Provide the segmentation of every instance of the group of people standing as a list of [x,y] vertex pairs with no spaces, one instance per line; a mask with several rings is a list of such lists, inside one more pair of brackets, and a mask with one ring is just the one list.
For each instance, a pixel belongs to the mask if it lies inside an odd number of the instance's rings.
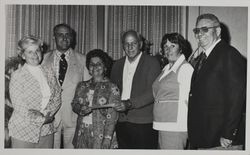
[[185,53],[187,49],[186,40],[178,33],[165,34],[162,39],[161,46],[164,56],[169,62],[162,70],[158,60],[142,51],[142,38],[138,32],[131,30],[124,32],[121,38],[122,46],[125,56],[113,63],[108,54],[99,49],[90,50],[85,56],[72,49],[73,37],[73,30],[66,24],[60,24],[54,27],[54,40],[56,44],[56,49],[43,55],[43,42],[35,36],[27,36],[21,39],[18,43],[19,50],[18,54],[26,62],[11,75],[10,85],[10,99],[14,110],[9,121],[8,127],[12,148],[63,148],[128,149],[243,149],[244,139],[244,108],[246,97],[246,61],[236,49],[226,43],[220,38],[221,34],[220,22],[214,14],[203,14],[197,18],[196,26],[193,30],[200,47],[203,51],[197,58],[197,62],[194,67],[188,62]]

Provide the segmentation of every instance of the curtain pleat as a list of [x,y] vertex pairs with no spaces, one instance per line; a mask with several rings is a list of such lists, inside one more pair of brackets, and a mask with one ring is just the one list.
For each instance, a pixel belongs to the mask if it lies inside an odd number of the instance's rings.
[[70,5],[6,5],[6,11],[7,15],[6,18],[6,58],[16,55],[17,43],[24,35],[34,35],[41,38],[44,42],[48,45],[49,49],[55,49],[55,44],[53,38],[53,27],[60,23],[67,23],[76,31],[77,35],[76,39],[77,43],[75,49],[80,52],[86,54],[90,50],[97,47],[96,38],[97,40],[97,11],[96,6],[88,6],[80,5],[82,6]]
[[[76,32],[76,45],[75,50],[85,54],[92,49],[97,48],[97,6],[85,5],[6,5],[6,12],[7,13],[6,20],[6,58],[12,56],[16,56],[17,42],[25,35],[31,34],[39,37],[47,44],[49,49],[55,49],[55,43],[53,39],[53,27],[60,23],[68,23]],[[154,44],[151,47],[151,53],[156,54],[160,51],[160,44],[162,36],[166,33],[177,32],[182,34],[183,24],[183,18],[182,11],[184,7],[180,6],[104,6],[105,18],[103,25],[105,30],[103,38],[104,46],[104,50],[115,60],[120,58],[126,54],[122,51],[121,36],[123,32],[129,29],[133,29],[139,32],[148,40]]]
[[108,45],[107,47],[107,51],[112,58],[118,59],[125,55],[122,49],[121,40],[121,33],[129,29],[133,29],[137,31],[143,35],[146,39],[153,43],[153,45],[151,48],[151,53],[156,54],[160,51],[160,44],[162,36],[166,33],[177,32],[182,34],[182,11],[183,7],[179,6],[109,6],[104,9],[108,9],[107,14],[105,14],[108,25],[107,31],[108,37],[105,37],[106,41]]

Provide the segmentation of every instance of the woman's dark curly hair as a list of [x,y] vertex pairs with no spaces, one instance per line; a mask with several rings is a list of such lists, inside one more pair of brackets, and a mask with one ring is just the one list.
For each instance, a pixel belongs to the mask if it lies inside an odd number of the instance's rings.
[[89,66],[91,58],[96,57],[100,58],[102,61],[106,69],[104,73],[104,77],[106,77],[110,78],[110,73],[112,68],[113,62],[112,58],[105,52],[103,50],[99,49],[96,49],[89,51],[86,56],[86,66],[89,71]]
[[164,45],[167,43],[167,39],[168,40],[172,43],[178,44],[181,51],[185,56],[187,58],[189,57],[190,53],[190,51],[188,43],[181,34],[177,33],[168,33],[164,35],[161,42],[161,49],[163,50]]

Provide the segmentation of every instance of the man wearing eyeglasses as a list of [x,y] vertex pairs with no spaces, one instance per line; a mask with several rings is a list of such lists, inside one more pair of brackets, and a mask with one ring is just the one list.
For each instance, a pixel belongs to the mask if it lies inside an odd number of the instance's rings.
[[243,120],[244,106],[246,99],[246,59],[233,47],[227,44],[221,37],[221,29],[219,20],[214,14],[202,14],[197,18],[196,27],[193,31],[200,47],[204,50],[199,57],[193,73],[189,97],[188,114],[188,135],[191,149],[243,149],[242,145],[244,141],[243,135],[244,131],[244,125],[242,125]]
[[75,93],[75,89],[79,81],[89,80],[90,76],[85,65],[85,59],[86,59],[84,55],[78,52],[73,50],[73,45],[75,37],[73,29],[68,25],[63,23],[55,26],[53,30],[54,36],[54,40],[56,45],[56,49],[46,53],[44,57],[43,64],[52,66],[54,70],[62,89],[62,105],[55,117],[55,121],[54,126],[56,130],[54,138],[54,148],[62,148],[61,141],[61,135],[63,138],[63,148],[74,148],[72,144],[73,136],[74,136],[77,118],[77,114],[72,111],[71,103]]
[[123,51],[125,52],[126,56],[116,61],[113,66],[111,73],[111,81],[117,84],[121,92],[121,98],[122,102],[116,104],[114,108],[119,112],[119,118],[118,122],[116,126],[116,130],[118,143],[118,147],[121,149],[156,149],[158,141],[158,135],[156,130],[153,130],[152,124],[153,120],[153,102],[152,85],[154,81],[160,72],[160,65],[157,59],[148,55],[141,51],[142,47],[142,42],[141,37],[139,33],[133,30],[128,30],[122,35],[122,39]]

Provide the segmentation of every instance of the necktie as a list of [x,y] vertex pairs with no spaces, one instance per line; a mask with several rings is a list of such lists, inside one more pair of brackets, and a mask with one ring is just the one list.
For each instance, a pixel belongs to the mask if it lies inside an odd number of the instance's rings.
[[200,57],[197,65],[198,65],[197,68],[197,74],[199,72],[207,57],[205,53],[203,51],[200,56],[198,57]]
[[64,80],[68,65],[66,59],[65,58],[65,54],[61,54],[61,58],[59,64],[59,81],[60,85],[62,85]]
[[194,81],[195,79],[199,73],[200,70],[203,64],[204,64],[207,57],[205,53],[203,51],[199,56],[198,61],[195,67],[194,73],[192,74],[194,74],[193,79]]

